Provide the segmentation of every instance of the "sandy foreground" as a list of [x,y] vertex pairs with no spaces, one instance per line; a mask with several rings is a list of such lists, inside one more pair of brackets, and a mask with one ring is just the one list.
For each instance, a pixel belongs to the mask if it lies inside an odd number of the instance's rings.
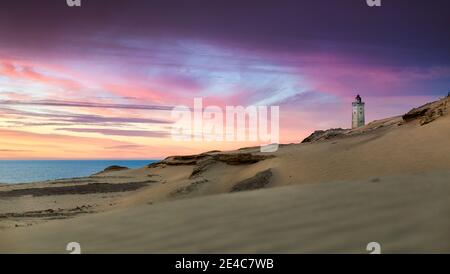
[[65,249],[67,242],[79,242],[84,253],[254,253],[301,253],[305,252],[332,253],[368,253],[365,248],[369,242],[379,242],[384,253],[408,252],[450,253],[450,134],[449,97],[436,102],[413,111],[408,115],[376,121],[362,128],[334,136],[320,135],[309,143],[284,145],[275,153],[260,153],[258,148],[248,148],[230,152],[211,152],[190,156],[170,157],[158,164],[133,170],[114,170],[83,178],[29,184],[0,186],[0,253],[68,253]]

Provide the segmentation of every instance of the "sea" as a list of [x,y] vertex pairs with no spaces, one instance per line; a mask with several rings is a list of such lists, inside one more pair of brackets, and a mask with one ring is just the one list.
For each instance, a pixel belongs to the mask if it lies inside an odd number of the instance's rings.
[[157,162],[160,160],[0,160],[0,183],[14,184],[19,183],[41,182],[41,181],[72,178],[88,176],[101,171],[110,166],[115,165],[131,168],[138,168],[143,167],[151,163]]

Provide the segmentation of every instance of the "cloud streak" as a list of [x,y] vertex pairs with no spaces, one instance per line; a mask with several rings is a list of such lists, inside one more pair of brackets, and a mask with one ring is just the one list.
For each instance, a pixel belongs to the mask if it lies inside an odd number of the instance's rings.
[[41,106],[64,107],[90,108],[113,109],[119,109],[142,110],[171,110],[174,108],[171,106],[152,105],[130,104],[109,104],[103,103],[85,102],[73,101],[51,100],[41,100],[29,101],[7,100],[0,100],[0,105],[8,105]]
[[65,131],[81,133],[95,133],[103,135],[112,136],[116,136],[137,137],[152,137],[162,138],[169,137],[169,134],[167,132],[159,131],[132,130],[109,129],[99,128],[98,128],[58,128],[55,130],[60,131]]

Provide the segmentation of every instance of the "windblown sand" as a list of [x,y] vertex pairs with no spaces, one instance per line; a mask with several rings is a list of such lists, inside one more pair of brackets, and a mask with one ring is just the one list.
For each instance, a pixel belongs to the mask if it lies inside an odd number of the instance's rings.
[[261,154],[256,147],[229,152],[214,152],[188,157],[171,157],[159,164],[134,170],[110,171],[86,178],[32,184],[0,186],[0,253],[66,253],[65,244],[75,241],[81,244],[83,253],[174,253],[221,252],[296,253],[300,252],[353,253],[367,253],[366,246],[369,242],[379,242],[384,253],[409,252],[450,253],[450,121],[447,108],[448,98],[434,103],[424,111],[420,109],[408,116],[408,121],[396,117],[374,122],[364,127],[330,139],[310,143],[283,145],[276,153]]

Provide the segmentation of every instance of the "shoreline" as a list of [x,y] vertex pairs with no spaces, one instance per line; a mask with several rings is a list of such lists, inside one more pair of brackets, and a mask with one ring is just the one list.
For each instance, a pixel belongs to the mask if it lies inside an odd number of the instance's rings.
[[[30,179],[29,181],[25,180],[8,182],[6,181],[0,181],[0,184],[5,185],[18,185],[27,184],[46,183],[56,181],[63,181],[80,179],[91,176],[103,171],[108,168],[119,164],[124,167],[129,168],[141,168],[151,163],[156,163],[162,160],[104,160],[100,159],[98,160],[0,160],[0,165],[4,162],[15,163],[17,162],[19,166],[23,165],[22,169],[16,169],[17,172],[21,172],[25,173],[32,165],[32,168],[37,168],[41,166],[41,165],[47,168],[46,164],[51,163],[56,163],[63,164],[63,168],[66,163],[74,163],[74,165],[81,163],[86,167],[93,163],[101,163],[105,162],[105,164],[97,167],[99,169],[92,169],[87,171],[83,174],[73,175],[62,175],[57,177],[51,176],[47,176],[47,179],[40,179],[34,180]],[[136,162],[142,162],[138,165],[135,165]],[[126,165],[129,161],[131,164]],[[0,178],[1,176],[1,169],[0,171]]]

